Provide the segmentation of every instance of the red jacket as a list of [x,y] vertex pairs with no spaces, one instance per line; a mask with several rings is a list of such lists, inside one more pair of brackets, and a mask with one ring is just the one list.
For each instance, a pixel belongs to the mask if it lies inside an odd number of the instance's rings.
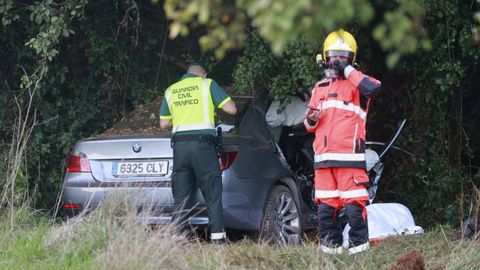
[[365,155],[365,126],[370,98],[378,93],[381,85],[380,81],[365,75],[349,66],[346,69],[350,68],[347,79],[336,79],[328,78],[316,83],[315,87],[312,91],[312,96],[309,106],[321,109],[320,118],[314,125],[310,125],[306,119],[305,124],[307,131],[311,132],[315,132],[315,140],[313,144],[315,155],[315,161],[314,165],[315,169],[331,167],[341,167],[362,168],[366,168]]

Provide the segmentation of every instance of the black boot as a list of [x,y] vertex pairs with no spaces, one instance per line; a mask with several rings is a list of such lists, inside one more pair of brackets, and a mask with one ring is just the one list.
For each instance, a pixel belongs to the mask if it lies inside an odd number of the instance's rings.
[[335,208],[326,204],[321,204],[318,206],[319,226],[319,235],[322,242],[321,248],[323,252],[334,254],[338,254],[342,252],[342,244],[343,240],[341,227],[335,216]]
[[349,242],[350,244],[349,253],[353,254],[367,250],[369,248],[368,235],[368,224],[366,216],[363,218],[362,214],[364,207],[354,204],[346,204],[345,207],[345,211],[349,219],[350,230],[349,231]]

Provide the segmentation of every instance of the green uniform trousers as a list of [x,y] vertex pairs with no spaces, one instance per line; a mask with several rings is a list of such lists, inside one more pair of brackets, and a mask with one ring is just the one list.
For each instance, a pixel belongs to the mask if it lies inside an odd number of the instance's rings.
[[195,193],[196,187],[200,188],[206,203],[211,233],[217,233],[224,232],[224,219],[222,201],[222,179],[216,147],[214,142],[207,140],[188,140],[175,142],[173,148],[173,159],[172,190],[174,201],[175,212],[173,219],[179,230],[182,231],[186,228],[189,215],[197,213],[190,213],[193,205],[191,199]]

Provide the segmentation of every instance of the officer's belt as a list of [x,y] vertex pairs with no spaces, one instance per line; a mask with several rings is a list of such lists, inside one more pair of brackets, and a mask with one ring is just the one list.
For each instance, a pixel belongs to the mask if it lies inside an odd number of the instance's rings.
[[199,134],[191,134],[189,135],[181,135],[173,136],[172,139],[173,143],[175,143],[185,141],[202,141],[209,142],[216,145],[217,141],[216,137],[212,136],[213,135]]

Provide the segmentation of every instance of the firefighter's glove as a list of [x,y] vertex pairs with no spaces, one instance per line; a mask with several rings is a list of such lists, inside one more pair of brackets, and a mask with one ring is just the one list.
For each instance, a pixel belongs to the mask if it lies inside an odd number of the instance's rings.
[[306,116],[307,121],[309,125],[313,126],[317,123],[319,119],[321,114],[321,110],[318,109],[314,110],[313,110],[309,108],[307,111]]
[[333,67],[337,72],[338,74],[342,76],[346,77],[348,76],[343,76],[347,74],[344,74],[345,68],[349,66],[350,65],[346,62],[339,60],[335,60],[333,63]]

